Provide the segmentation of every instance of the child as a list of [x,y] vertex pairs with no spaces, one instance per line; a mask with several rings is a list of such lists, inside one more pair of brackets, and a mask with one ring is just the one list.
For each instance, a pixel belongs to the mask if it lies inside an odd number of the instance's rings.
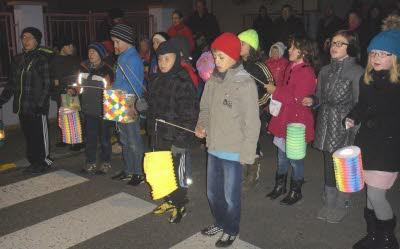
[[365,180],[367,187],[367,204],[363,214],[367,224],[367,235],[354,245],[353,249],[371,248],[378,249],[398,249],[399,245],[394,233],[396,221],[392,208],[386,198],[386,192],[392,188],[400,170],[400,132],[399,128],[400,124],[400,79],[399,63],[400,53],[400,30],[392,30],[382,31],[371,40],[367,50],[369,54],[367,66],[364,75],[360,80],[360,89],[359,100],[357,104],[347,117],[345,126],[350,127],[360,123],[361,127],[356,137],[355,144],[360,147],[362,151]]
[[281,42],[277,42],[271,46],[269,53],[269,57],[265,62],[265,63],[271,72],[272,73],[275,84],[279,86],[283,84],[285,70],[289,62],[284,56],[286,48],[286,46]]
[[148,100],[149,108],[147,113],[148,125],[148,130],[151,137],[152,147],[157,150],[172,150],[175,174],[177,178],[178,189],[165,198],[165,202],[156,208],[153,213],[158,214],[162,214],[168,211],[172,212],[168,222],[175,223],[179,223],[186,214],[185,205],[188,201],[186,196],[187,190],[185,175],[181,173],[185,171],[185,163],[190,163],[189,150],[194,144],[195,136],[189,132],[158,122],[156,134],[155,127],[155,119],[162,119],[168,122],[193,130],[195,127],[199,110],[199,106],[196,91],[187,72],[182,68],[180,63],[181,59],[180,53],[170,40],[161,44],[157,50],[159,71],[149,83],[148,92]]
[[148,77],[150,80],[152,76],[158,72],[158,62],[157,56],[155,51],[157,50],[160,44],[168,40],[169,40],[169,36],[167,33],[163,32],[157,32],[156,34],[155,32],[151,40],[152,45],[152,49],[150,57],[150,63],[148,73]]

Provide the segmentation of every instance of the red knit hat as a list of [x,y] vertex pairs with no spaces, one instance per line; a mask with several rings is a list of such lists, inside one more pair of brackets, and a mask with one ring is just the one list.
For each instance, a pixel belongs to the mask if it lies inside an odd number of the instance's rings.
[[240,57],[241,45],[241,43],[239,39],[235,34],[226,32],[218,36],[211,45],[211,48],[217,50],[221,51],[226,54],[233,59],[233,60],[238,61]]

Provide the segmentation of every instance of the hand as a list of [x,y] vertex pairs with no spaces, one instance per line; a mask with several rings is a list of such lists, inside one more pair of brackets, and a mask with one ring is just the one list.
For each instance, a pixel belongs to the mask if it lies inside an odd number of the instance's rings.
[[201,138],[201,139],[206,137],[206,130],[204,128],[200,127],[196,127],[195,129],[195,133],[196,137]]
[[266,84],[264,87],[266,91],[270,94],[273,94],[275,92],[276,88],[276,86],[272,84]]
[[309,97],[305,97],[302,102],[302,105],[307,107],[311,107],[313,104],[313,99]]
[[354,127],[355,125],[354,120],[350,119],[351,118],[346,118],[345,121],[345,126],[346,130]]

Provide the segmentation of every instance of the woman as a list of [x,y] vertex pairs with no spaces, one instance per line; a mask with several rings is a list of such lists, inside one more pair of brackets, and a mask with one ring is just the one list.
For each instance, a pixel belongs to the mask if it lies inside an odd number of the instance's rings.
[[358,101],[359,87],[359,80],[363,72],[363,68],[357,64],[356,59],[359,53],[358,41],[355,34],[350,31],[342,30],[335,33],[332,38],[330,47],[331,63],[321,69],[318,78],[317,90],[316,94],[313,98],[309,97],[304,98],[303,105],[307,106],[311,106],[318,109],[318,114],[315,134],[314,147],[322,151],[324,156],[324,173],[325,181],[323,198],[324,204],[316,217],[331,223],[337,223],[341,221],[347,213],[347,206],[349,199],[349,194],[337,191],[332,155],[336,150],[346,146],[353,145],[356,129],[354,128],[347,130],[342,125],[342,120],[350,111]]
[[152,147],[157,150],[172,150],[175,174],[177,178],[178,189],[165,198],[165,201],[152,212],[155,214],[162,214],[170,210],[171,214],[169,221],[171,223],[179,223],[186,214],[185,204],[188,202],[187,197],[187,179],[186,174],[181,172],[186,172],[186,164],[190,163],[190,154],[189,150],[194,144],[195,137],[192,133],[161,123],[157,123],[157,131],[155,131],[155,119],[162,119],[168,122],[193,130],[196,124],[199,111],[199,105],[196,91],[187,72],[182,68],[180,63],[181,59],[180,53],[171,40],[161,44],[157,50],[159,71],[154,78],[150,81],[148,89],[148,100],[149,108],[147,113],[148,125],[148,130],[151,137]]
[[[263,110],[267,103],[266,92],[262,84],[274,83],[273,77],[269,70],[263,62],[261,62],[261,57],[259,51],[259,37],[257,32],[253,29],[249,29],[240,33],[238,36],[241,42],[241,52],[240,54],[243,62],[243,66],[246,71],[252,76],[256,78],[262,82],[256,82],[258,89],[260,111],[260,115],[263,115]],[[255,186],[258,180],[260,171],[260,161],[262,153],[260,144],[258,141],[257,152],[257,159],[253,165],[249,165],[244,167],[243,184],[243,190],[246,191]]]
[[216,242],[216,247],[226,247],[232,244],[239,232],[239,228],[241,208],[241,197],[242,165],[253,164],[256,157],[256,148],[260,130],[257,88],[253,80],[244,69],[240,60],[241,43],[237,36],[231,33],[224,33],[215,39],[211,46],[216,66],[216,70],[207,82],[201,101],[199,118],[196,129],[196,136],[200,138],[206,137],[208,149],[207,194],[210,206],[215,222],[201,231],[204,236],[212,236],[222,231],[222,235]]
[[266,90],[272,94],[272,98],[282,104],[279,113],[275,116],[273,116],[269,124],[268,129],[274,136],[274,143],[277,147],[278,165],[275,180],[276,180],[274,190],[266,195],[271,199],[275,199],[286,193],[286,189],[287,173],[290,165],[292,167],[292,171],[289,194],[279,203],[285,205],[292,205],[299,201],[302,197],[301,189],[304,179],[304,159],[296,160],[289,159],[286,154],[285,148],[286,138],[286,128],[289,123],[301,123],[305,125],[306,129],[306,142],[309,143],[314,139],[314,118],[311,109],[302,105],[303,98],[315,94],[316,80],[315,72],[317,68],[317,63],[318,54],[316,45],[308,39],[304,37],[294,37],[290,44],[289,55],[290,64],[286,68],[284,80],[284,84],[275,86],[271,84],[266,85]]
[[370,248],[379,249],[398,249],[399,247],[394,231],[396,224],[396,218],[386,196],[387,191],[391,189],[400,171],[400,132],[399,128],[400,124],[400,77],[400,30],[388,30],[380,33],[372,39],[368,47],[368,63],[364,75],[360,80],[360,89],[359,100],[357,104],[347,117],[346,122],[346,127],[352,127],[358,124],[362,124],[356,137],[355,144],[361,148],[362,152],[365,181],[367,188],[367,204],[363,214],[367,224],[367,235],[354,245],[354,249]]
[[149,79],[158,72],[158,61],[156,52],[160,44],[170,39],[167,33],[163,32],[158,32],[153,34],[151,41],[152,43],[152,49],[150,57],[150,62],[148,76]]
[[193,34],[190,28],[183,23],[183,14],[179,11],[175,10],[172,14],[172,26],[169,28],[167,32],[170,37],[181,36],[182,36],[186,37],[189,41],[190,47],[190,51],[193,52],[195,47],[195,43],[194,41]]

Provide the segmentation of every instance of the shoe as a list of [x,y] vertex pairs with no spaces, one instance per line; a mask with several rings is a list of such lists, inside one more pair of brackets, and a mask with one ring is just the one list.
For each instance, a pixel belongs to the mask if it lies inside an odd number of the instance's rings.
[[223,231],[223,229],[219,227],[214,224],[213,224],[201,230],[201,234],[207,236],[212,236],[218,234],[218,233]]
[[101,163],[103,164],[97,169],[96,174],[107,174],[107,173],[112,167],[110,163],[106,162],[103,162],[105,163]]
[[339,223],[346,217],[348,213],[349,202],[350,197],[349,193],[345,193],[341,192],[338,191],[337,196],[334,207],[329,210],[326,219],[328,223]]
[[373,210],[366,208],[364,210],[364,218],[366,222],[367,228],[367,235],[353,245],[352,249],[361,249],[376,248],[376,240],[377,242],[376,234],[377,236],[376,218],[374,210]]
[[35,175],[44,173],[46,172],[48,168],[43,165],[35,165],[32,170],[31,173],[31,174]]
[[84,167],[83,167],[81,171],[84,173],[88,173],[93,174],[97,171],[97,167],[95,163],[86,163]]
[[223,247],[229,247],[235,241],[236,237],[236,236],[231,235],[224,233],[220,237],[215,244],[215,246],[220,248]]
[[296,203],[302,199],[302,197],[301,188],[303,183],[303,179],[299,180],[295,180],[291,179],[290,188],[290,190],[286,197],[280,201],[280,204],[283,205],[292,205]]
[[165,201],[167,202],[164,202],[157,207],[153,210],[153,214],[157,215],[161,215],[169,211],[174,208],[176,207],[169,201]]
[[116,180],[120,180],[121,177],[127,174],[123,171],[119,171],[115,173],[111,178],[111,179]]
[[399,245],[394,233],[396,224],[396,218],[395,215],[392,219],[388,220],[382,220],[376,219],[376,227],[377,231],[376,236],[376,243],[374,249],[399,249]]
[[180,222],[182,218],[186,216],[187,215],[186,208],[184,207],[179,208],[175,207],[172,210],[171,216],[169,218],[169,222],[172,223],[176,224]]
[[268,197],[272,200],[273,200],[286,193],[287,192],[286,188],[287,178],[287,174],[281,175],[280,175],[276,173],[275,180],[275,184],[274,188],[271,192],[266,195],[266,197]]
[[323,206],[319,211],[317,215],[317,218],[322,220],[326,220],[329,212],[330,212],[330,210],[334,208],[336,202],[338,191],[336,188],[337,187],[330,187],[325,185],[324,187],[323,202]]
[[134,186],[136,186],[142,183],[144,183],[145,178],[144,177],[144,176],[133,174],[131,177],[131,178],[127,184]]

